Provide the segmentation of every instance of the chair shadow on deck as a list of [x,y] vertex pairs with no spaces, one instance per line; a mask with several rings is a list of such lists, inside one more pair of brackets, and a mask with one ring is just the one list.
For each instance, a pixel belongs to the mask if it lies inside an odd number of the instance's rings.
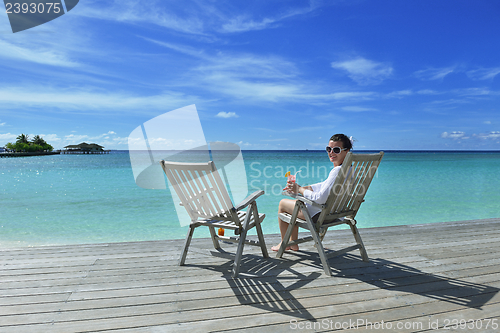
[[[186,264],[186,266],[196,267],[222,273],[221,274],[231,288],[241,305],[246,305],[251,306],[271,312],[275,312],[305,320],[312,321],[317,321],[304,305],[293,295],[293,291],[299,289],[315,280],[321,276],[322,272],[309,272],[305,274],[293,269],[295,262],[274,258],[263,258],[262,256],[250,254],[244,254],[241,261],[241,266],[246,268],[244,273],[240,273],[238,278],[232,278],[231,274],[233,262],[231,253],[221,250],[212,250],[212,255],[229,259],[226,263],[222,264],[218,263],[196,264]],[[281,276],[278,275],[289,272]]]
[[[479,309],[486,304],[498,293],[500,289],[483,284],[473,283],[458,279],[426,272],[413,267],[382,258],[370,258],[370,262],[363,262],[360,256],[351,254],[345,254],[329,259],[332,270],[332,278],[349,278],[361,281],[383,289],[399,291],[410,293],[471,308]],[[306,262],[321,269],[322,265],[316,252],[312,252],[300,250],[291,254],[297,257],[294,261]]]
[[[220,273],[227,282],[241,305],[251,306],[271,312],[292,316],[301,320],[318,321],[308,310],[308,305],[303,305],[299,299],[318,296],[305,290],[296,292],[321,277],[332,280],[345,278],[357,280],[382,289],[424,296],[438,301],[442,301],[470,308],[480,309],[485,305],[498,293],[500,289],[483,284],[470,282],[433,273],[428,273],[412,266],[381,258],[370,258],[369,262],[363,262],[361,256],[348,253],[334,257],[328,260],[333,274],[330,278],[323,273],[321,261],[316,252],[302,249],[298,251],[289,251],[284,258],[264,258],[258,255],[250,254],[243,254],[241,265],[244,269],[244,273],[240,273],[239,278],[233,279],[231,275],[234,255],[223,250],[212,250],[212,255],[229,260],[224,263],[209,261],[203,264],[186,264],[186,266],[196,267]],[[332,297],[344,297],[333,292]],[[338,281],[332,283],[332,287],[339,285]],[[306,267],[314,268],[313,273]],[[322,281],[320,285],[326,284]]]

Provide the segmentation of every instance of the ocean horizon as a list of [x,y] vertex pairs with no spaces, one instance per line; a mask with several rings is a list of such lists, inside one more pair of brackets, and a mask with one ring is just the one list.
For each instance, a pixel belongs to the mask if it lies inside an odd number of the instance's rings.
[[[0,248],[7,248],[45,245],[82,244],[174,239],[183,239],[187,231],[186,221],[179,221],[169,190],[153,190],[141,188],[135,184],[128,150],[111,150],[109,154],[83,155],[68,154],[0,159]],[[356,218],[359,228],[467,220],[500,217],[500,176],[500,151],[486,150],[479,151],[461,150],[383,150],[385,155]],[[247,180],[248,193],[261,189],[266,193],[257,200],[259,211],[267,214],[262,226],[265,234],[278,233],[277,212],[278,203],[282,199],[281,190],[286,182],[283,174],[288,170],[301,170],[296,181],[303,186],[324,180],[332,166],[323,150],[242,150]],[[193,237],[209,237],[208,228],[198,228]],[[354,150],[353,153],[373,153],[381,150]]]

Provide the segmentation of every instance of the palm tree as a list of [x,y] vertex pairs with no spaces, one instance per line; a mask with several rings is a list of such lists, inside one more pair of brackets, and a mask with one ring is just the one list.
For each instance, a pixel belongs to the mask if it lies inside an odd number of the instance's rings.
[[22,134],[16,138],[16,143],[22,143],[29,144],[29,136],[24,134]]
[[41,137],[38,135],[37,135],[33,138],[32,142],[33,144],[37,144],[38,145],[43,146],[47,144],[45,140]]

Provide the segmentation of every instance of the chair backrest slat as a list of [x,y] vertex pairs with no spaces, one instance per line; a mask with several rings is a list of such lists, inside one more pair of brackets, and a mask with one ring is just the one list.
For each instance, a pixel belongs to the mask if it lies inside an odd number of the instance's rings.
[[216,171],[214,166],[214,170],[210,175],[215,184],[219,189],[220,190],[215,192],[217,196],[218,200],[220,204],[220,208],[219,210],[223,212],[229,212],[233,208],[233,204],[230,198],[224,183],[223,182],[218,171]]
[[195,202],[190,200],[193,196],[190,185],[183,172],[178,170],[174,168],[169,168],[168,173],[165,171],[170,182],[176,193],[190,215],[191,219],[196,219],[198,210],[199,212],[199,207]]
[[216,217],[228,220],[232,220],[239,225],[239,220],[235,221],[235,216],[232,211],[234,206],[215,166],[212,161],[205,163],[182,163],[165,161],[161,161],[162,168],[180,200],[193,221],[200,218],[204,219]]
[[207,207],[211,212],[207,215],[213,216],[220,215],[226,213],[231,207],[227,205],[230,203],[229,197],[225,198],[223,194],[227,192],[224,186],[221,187],[217,182],[217,177],[214,175],[219,173],[215,169],[214,171],[205,173],[204,177],[200,177],[201,180],[206,189],[210,189],[207,191],[208,197],[205,198]]
[[344,214],[347,216],[354,218],[363,200],[367,190],[376,172],[384,153],[372,154],[354,154],[350,152],[346,156],[340,171],[332,187],[331,191],[324,208],[317,222],[317,227],[320,227],[323,222],[328,218],[328,214],[332,214],[332,216],[338,216]]
[[[197,218],[197,217],[205,215],[206,213],[202,203],[200,200],[201,199],[192,173],[188,168],[184,169],[178,168],[172,168],[171,171],[176,177],[176,184],[173,184],[174,188],[182,202],[192,217]],[[182,197],[180,193],[183,193]]]
[[344,209],[347,210],[352,210],[355,199],[363,190],[364,179],[365,179],[367,173],[366,172],[369,168],[369,163],[360,161],[356,163],[356,173],[350,185],[350,189],[349,194],[348,201],[345,202]]
[[202,171],[198,170],[190,170],[191,177],[193,184],[194,189],[196,192],[195,194],[201,208],[201,216],[213,216],[217,215],[217,208],[211,205],[211,203],[208,197],[211,193],[213,191],[213,187],[208,183],[205,180],[206,175]]

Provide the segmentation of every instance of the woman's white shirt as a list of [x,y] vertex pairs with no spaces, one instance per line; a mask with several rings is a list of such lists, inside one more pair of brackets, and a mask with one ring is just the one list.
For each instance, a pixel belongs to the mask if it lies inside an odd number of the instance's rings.
[[[304,190],[303,196],[319,204],[324,204],[326,201],[330,193],[330,191],[340,171],[341,166],[335,166],[330,172],[328,177],[325,181],[311,185],[310,185],[313,190]],[[321,210],[320,208],[307,204],[306,205],[307,209],[311,216],[311,217],[320,212]]]

